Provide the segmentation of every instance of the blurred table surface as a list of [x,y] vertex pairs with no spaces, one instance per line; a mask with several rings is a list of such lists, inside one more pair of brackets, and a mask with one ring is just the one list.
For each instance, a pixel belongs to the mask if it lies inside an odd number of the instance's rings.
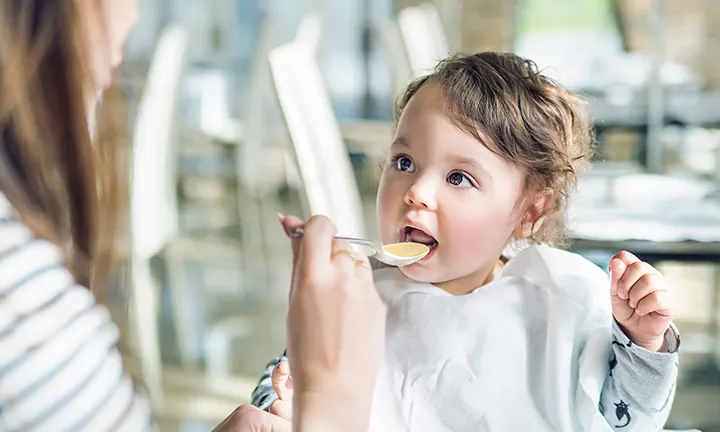
[[720,262],[720,199],[715,197],[720,185],[704,179],[687,176],[674,176],[646,174],[633,169],[624,169],[600,166],[579,181],[578,188],[570,200],[568,219],[573,244],[571,248],[576,251],[592,250],[601,251],[629,250],[649,261],[670,260]]
[[[664,118],[666,122],[677,122],[682,124],[707,127],[717,127],[720,123],[720,92],[698,92],[677,91],[668,93]],[[633,95],[626,103],[615,103],[604,96],[586,96],[588,113],[597,127],[619,127],[642,128],[647,127],[648,121],[648,107],[646,94]]]

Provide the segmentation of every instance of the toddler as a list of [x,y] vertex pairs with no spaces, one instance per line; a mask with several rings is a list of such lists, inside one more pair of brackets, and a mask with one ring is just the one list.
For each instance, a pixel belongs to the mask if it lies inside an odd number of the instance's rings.
[[[670,410],[677,373],[679,335],[671,321],[672,307],[662,274],[626,251],[618,253],[610,263],[610,282],[603,271],[580,256],[555,248],[561,246],[568,195],[581,171],[588,165],[592,147],[589,127],[579,101],[560,85],[540,73],[534,63],[512,54],[484,53],[451,57],[441,62],[432,74],[413,82],[398,102],[394,139],[383,172],[377,199],[379,233],[383,243],[410,241],[427,244],[432,250],[421,262],[405,267],[376,270],[374,283],[387,306],[386,356],[376,383],[370,429],[393,431],[652,431],[662,429]],[[253,395],[253,404],[285,417],[290,413],[292,382],[283,356],[271,362]],[[514,244],[514,257],[503,253]]]

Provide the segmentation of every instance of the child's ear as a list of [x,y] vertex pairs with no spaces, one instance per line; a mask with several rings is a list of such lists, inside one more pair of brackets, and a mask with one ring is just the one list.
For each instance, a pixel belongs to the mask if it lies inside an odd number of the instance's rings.
[[554,190],[546,189],[535,194],[529,204],[514,230],[513,235],[516,239],[526,239],[532,237],[541,227],[544,221],[544,216],[553,206],[555,195]]

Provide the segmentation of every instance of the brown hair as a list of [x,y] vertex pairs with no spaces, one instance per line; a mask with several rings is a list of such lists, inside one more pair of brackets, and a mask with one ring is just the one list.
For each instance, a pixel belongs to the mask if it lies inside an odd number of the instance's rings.
[[86,40],[82,32],[81,13],[75,0],[38,1],[34,0],[0,1],[0,190],[11,203],[20,219],[40,238],[49,240],[61,249],[66,264],[79,284],[89,287],[100,302],[106,301],[108,281],[118,240],[124,227],[127,185],[129,168],[128,147],[123,123],[123,107],[117,103],[121,94],[117,88],[104,93],[102,107],[98,110],[95,139],[92,143],[88,125],[88,102],[95,93],[84,48]]
[[535,63],[513,54],[485,52],[471,55],[457,55],[441,61],[432,73],[411,83],[396,105],[395,124],[410,100],[422,86],[430,82],[439,84],[448,108],[448,114],[457,126],[509,162],[524,169],[526,193],[537,192],[547,189],[554,191],[554,198],[551,208],[535,220],[543,219],[542,225],[529,241],[561,246],[565,243],[565,223],[568,194],[576,184],[578,173],[588,165],[593,151],[593,143],[588,122],[579,100],[561,85],[540,73]]

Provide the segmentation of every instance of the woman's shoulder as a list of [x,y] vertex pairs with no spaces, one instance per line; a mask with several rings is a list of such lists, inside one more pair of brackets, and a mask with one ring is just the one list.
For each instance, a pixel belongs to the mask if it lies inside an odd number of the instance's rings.
[[[64,265],[61,251],[51,242],[36,238],[32,231],[13,215],[13,208],[4,195],[0,192],[0,305],[5,305],[5,312],[11,312],[5,315],[3,322],[16,313],[15,318],[27,317],[32,303],[41,305],[43,301],[69,289],[73,284],[72,275]],[[85,297],[92,298],[87,289],[81,291]],[[34,289],[39,283],[44,289]]]
[[[11,323],[31,322],[33,318],[49,311],[53,305],[62,304],[64,309],[89,307],[94,304],[94,298],[90,291],[76,285],[70,271],[66,268],[60,249],[49,241],[37,238],[30,229],[14,216],[12,206],[0,192],[0,305],[5,315],[0,317],[0,334],[12,328]],[[66,302],[70,298],[74,301]]]
[[531,246],[521,251],[507,263],[502,272],[502,276],[511,276],[520,277],[530,281],[541,289],[550,291],[556,295],[564,297],[578,304],[585,309],[592,310],[599,308],[606,309],[610,307],[609,286],[609,277],[602,269],[579,254],[546,246]]
[[150,404],[144,395],[134,393],[132,380],[124,373],[121,357],[116,348],[119,333],[106,308],[98,305],[89,289],[76,284],[70,271],[65,267],[60,250],[51,242],[36,238],[31,230],[14,217],[12,206],[0,192],[0,374],[4,392],[0,396],[0,406],[11,400],[0,413],[0,423],[25,425],[32,430],[113,430],[118,429],[147,430],[151,421]]
[[[21,253],[26,244],[33,242],[33,236],[31,231],[22,223],[14,217],[12,206],[5,196],[0,191],[0,263],[13,259],[19,253]],[[0,271],[0,274],[6,275],[11,271],[15,272],[18,269],[9,268],[4,271]],[[0,292],[4,289],[0,282]]]

